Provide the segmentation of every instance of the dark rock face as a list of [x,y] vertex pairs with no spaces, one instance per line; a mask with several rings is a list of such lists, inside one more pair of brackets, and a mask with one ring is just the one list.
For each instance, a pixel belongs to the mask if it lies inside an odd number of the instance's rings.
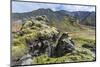
[[59,39],[58,38],[58,42],[55,48],[55,54],[57,57],[62,56],[67,53],[71,52],[75,49],[74,45],[70,39],[68,39],[68,34],[67,33],[63,33]]
[[[62,56],[67,53],[71,52],[75,49],[74,44],[72,40],[68,39],[68,34],[63,33],[63,34],[58,36],[58,37],[54,35],[55,36],[51,36],[53,37],[49,39],[46,39],[39,37],[38,40],[34,41],[29,41],[27,42],[29,46],[29,53],[33,56],[38,56],[45,53],[50,57],[58,57]],[[55,42],[51,39],[55,38],[56,43],[53,43]]]

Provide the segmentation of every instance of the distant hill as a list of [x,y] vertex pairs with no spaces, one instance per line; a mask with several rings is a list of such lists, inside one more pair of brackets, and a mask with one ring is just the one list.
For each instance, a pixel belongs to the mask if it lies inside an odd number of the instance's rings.
[[95,22],[96,24],[95,19],[96,21],[95,17],[95,15],[96,17],[95,12],[81,11],[70,12],[68,11],[62,10],[58,11],[54,11],[50,9],[38,9],[30,12],[20,13],[12,13],[12,21],[15,22],[20,22],[29,18],[33,18],[37,16],[44,15],[46,15],[49,20],[49,22],[54,22],[52,21],[56,22],[60,22],[64,20],[66,18],[64,17],[72,18],[77,21],[78,20],[80,24],[88,25],[95,26]]

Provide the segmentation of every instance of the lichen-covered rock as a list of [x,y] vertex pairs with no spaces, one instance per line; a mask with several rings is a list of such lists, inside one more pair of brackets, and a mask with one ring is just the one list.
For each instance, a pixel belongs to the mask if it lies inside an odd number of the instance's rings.
[[41,21],[49,22],[47,21],[49,21],[46,15],[42,15],[44,16],[36,16],[36,20]]
[[52,55],[56,57],[57,57],[65,55],[66,53],[70,53],[70,52],[74,51],[75,48],[73,43],[72,42],[68,37],[69,37],[67,33],[66,32],[62,34],[61,34],[56,41],[55,45],[53,45],[55,46],[50,48],[51,50],[52,51],[48,50],[55,55]]
[[[16,60],[21,59],[21,57],[22,57],[27,53],[28,53],[32,56],[40,56],[38,55],[46,54],[50,57],[56,57],[63,56],[65,54],[73,51],[75,47],[74,46],[74,45],[71,40],[70,40],[67,32],[61,33],[56,29],[58,28],[48,26],[46,23],[46,19],[42,16],[43,17],[39,16],[41,17],[36,17],[36,20],[31,20],[27,21],[23,24],[21,29],[20,30],[20,31],[13,33],[12,53],[13,60],[17,59]],[[26,64],[26,62],[24,63],[23,61],[23,64]]]

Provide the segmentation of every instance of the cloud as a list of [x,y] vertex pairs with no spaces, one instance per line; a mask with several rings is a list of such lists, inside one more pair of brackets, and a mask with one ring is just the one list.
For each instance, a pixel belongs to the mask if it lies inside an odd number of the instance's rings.
[[46,9],[49,8],[55,11],[60,10],[73,11],[95,11],[95,7],[93,6],[84,6],[74,5],[70,5],[56,4],[43,3],[39,3],[25,2],[17,2],[13,1],[12,4],[12,12],[27,12],[32,11],[37,9],[42,8]]
[[64,10],[75,11],[95,11],[95,7],[91,6],[85,6],[73,5],[66,5],[68,6],[64,5],[63,4],[63,8]]
[[12,2],[12,12],[27,12],[41,8],[47,9],[48,8],[49,8],[55,11],[57,9],[55,8],[59,6],[59,4],[50,4],[44,3],[46,4],[42,3],[37,3],[23,2]]

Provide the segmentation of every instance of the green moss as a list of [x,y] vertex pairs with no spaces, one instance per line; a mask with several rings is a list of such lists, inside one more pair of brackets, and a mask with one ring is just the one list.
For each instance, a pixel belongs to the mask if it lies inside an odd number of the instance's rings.
[[18,38],[18,35],[16,34],[12,34],[12,37],[17,38]]
[[37,15],[36,20],[40,21],[44,19],[43,18],[42,16],[38,16]]
[[23,26],[24,29],[32,26],[33,22],[29,21],[26,21],[24,25]]
[[20,41],[19,39],[13,39],[12,43],[13,41],[12,45],[13,43],[13,46],[17,46],[22,43]]
[[88,43],[91,44],[95,47],[95,40],[83,38],[82,37],[80,38],[77,37],[76,39],[76,37],[71,39],[74,41],[76,47],[83,47],[81,46]]
[[70,62],[74,62],[87,61],[92,61],[96,58],[93,57],[93,53],[89,50],[84,48],[77,48],[74,52],[70,53],[68,53],[65,55],[61,57],[55,58],[51,58],[46,55],[42,55],[37,57],[34,57],[33,62],[33,64],[42,64],[53,63],[57,63]]
[[37,33],[34,31],[33,33],[24,35],[23,38],[26,40],[32,40],[33,38],[33,40],[36,39],[37,39]]
[[27,54],[27,47],[23,44],[18,45],[20,46],[13,46],[12,49],[12,59],[15,60],[16,60],[20,58],[25,55],[26,52]]

